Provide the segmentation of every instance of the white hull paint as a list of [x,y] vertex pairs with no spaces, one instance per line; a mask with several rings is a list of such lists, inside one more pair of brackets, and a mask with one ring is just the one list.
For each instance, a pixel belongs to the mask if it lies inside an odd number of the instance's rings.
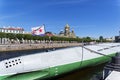
[[118,71],[112,71],[109,75],[105,80],[120,80],[120,72]]
[[[74,47],[72,48],[67,48],[53,51],[40,53],[36,54],[29,55],[17,57],[16,58],[12,58],[5,60],[1,61],[0,64],[0,76],[11,75],[21,73],[35,71],[44,69],[57,66],[68,64],[72,63],[77,62],[88,60],[89,60],[103,56],[104,55],[100,55],[88,50],[84,49],[81,47]],[[85,47],[95,51],[98,52],[102,53],[106,55],[111,55],[109,54],[115,53],[120,51],[120,43],[104,43],[102,44],[91,45],[85,46]],[[82,53],[83,51],[83,55]]]

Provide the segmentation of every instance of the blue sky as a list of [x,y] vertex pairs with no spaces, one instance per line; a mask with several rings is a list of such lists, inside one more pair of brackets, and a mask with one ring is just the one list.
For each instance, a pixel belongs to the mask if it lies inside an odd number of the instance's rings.
[[0,27],[5,26],[15,26],[15,27],[19,26],[24,28],[26,32],[27,31],[31,31],[31,28],[37,26],[44,24],[45,24],[46,30],[47,31],[51,31],[55,33],[59,33],[60,31],[64,29],[64,27],[66,24],[67,23],[70,25],[71,29],[74,29],[77,36],[83,37],[88,36],[92,37],[96,37],[96,38],[102,35],[102,36],[107,37],[111,37],[117,35],[118,35],[118,31],[120,30],[120,0],[0,0]]

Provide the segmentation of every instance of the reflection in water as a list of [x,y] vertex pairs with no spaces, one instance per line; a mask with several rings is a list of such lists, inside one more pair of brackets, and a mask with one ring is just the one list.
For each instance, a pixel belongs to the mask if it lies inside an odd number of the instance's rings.
[[[97,78],[100,78],[101,76],[97,74],[101,74],[105,64],[101,64],[96,66],[93,66],[93,67],[87,67],[88,68],[80,69],[80,70],[77,70],[73,72],[61,76],[58,78],[55,79],[55,80],[98,80]],[[96,77],[98,77],[96,78]],[[53,80],[53,79],[52,79]]]

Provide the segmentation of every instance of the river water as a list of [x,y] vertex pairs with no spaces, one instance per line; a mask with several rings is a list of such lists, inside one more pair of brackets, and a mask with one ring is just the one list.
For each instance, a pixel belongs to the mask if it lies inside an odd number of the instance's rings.
[[63,48],[50,48],[48,49],[40,49],[30,50],[16,51],[8,51],[0,52],[0,61],[3,60],[16,57],[21,56],[27,55],[40,53],[45,52],[56,50],[61,49]]
[[[56,78],[50,79],[53,80],[96,80],[98,79],[93,79],[94,75],[95,77],[100,71],[101,73],[105,64],[101,64],[96,66],[90,67],[89,67],[78,70],[68,73],[64,75],[62,75]],[[32,50],[22,51],[18,51],[4,52],[0,52],[0,61],[6,59],[8,59],[14,57],[26,55],[33,54],[40,52],[45,52],[49,50],[54,50],[52,49],[40,49],[38,50]]]

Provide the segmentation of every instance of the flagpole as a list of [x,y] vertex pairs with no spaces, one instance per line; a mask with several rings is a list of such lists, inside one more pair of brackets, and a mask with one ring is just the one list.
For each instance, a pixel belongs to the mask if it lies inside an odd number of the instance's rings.
[[45,32],[46,32],[45,24],[43,24]]
[[[48,36],[49,40],[49,44],[48,42],[49,45],[49,49],[50,47],[51,36]],[[45,24],[43,24],[45,32],[46,32]]]

